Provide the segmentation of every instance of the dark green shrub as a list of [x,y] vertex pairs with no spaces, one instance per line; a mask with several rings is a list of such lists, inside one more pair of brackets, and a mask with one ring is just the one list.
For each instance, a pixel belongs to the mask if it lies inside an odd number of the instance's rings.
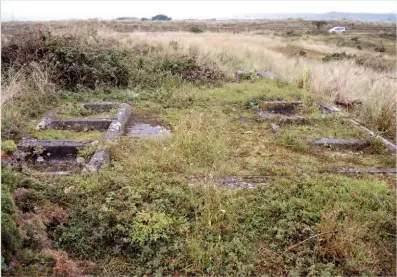
[[350,59],[356,58],[357,56],[353,54],[346,54],[344,51],[339,53],[334,53],[330,55],[327,55],[324,57],[322,59],[323,62],[335,61],[339,60]]
[[41,194],[34,190],[28,190],[19,197],[15,199],[15,203],[18,208],[23,212],[30,212],[34,211],[34,208],[43,201],[43,198]]
[[374,50],[377,52],[381,52],[382,53],[386,51],[386,47],[385,49],[384,45],[383,45],[376,47]]
[[10,214],[3,212],[1,214],[1,237],[2,253],[5,256],[7,263],[11,257],[11,255],[21,248],[23,240],[21,234],[20,234],[15,221]]
[[10,68],[17,70],[24,68],[29,69],[34,63],[48,66],[51,73],[51,81],[61,89],[76,90],[82,87],[93,89],[102,86],[112,86],[127,87],[129,78],[129,70],[124,62],[125,54],[116,48],[104,47],[98,44],[89,45],[80,37],[69,35],[57,36],[53,35],[49,32],[41,30],[37,30],[31,32],[19,34],[10,38],[10,40],[2,46],[1,52],[3,72],[6,74]]
[[151,19],[154,20],[165,21],[169,21],[173,19],[167,16],[162,14],[158,14],[158,15],[152,17]]
[[201,33],[205,31],[199,26],[193,26],[191,27],[190,27],[189,31],[193,33]]

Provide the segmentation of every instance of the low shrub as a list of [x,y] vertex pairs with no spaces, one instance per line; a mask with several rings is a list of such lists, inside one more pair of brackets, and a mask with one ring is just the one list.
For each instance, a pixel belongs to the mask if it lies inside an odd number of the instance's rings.
[[384,52],[386,51],[386,47],[385,49],[384,45],[380,45],[380,46],[374,48],[374,51],[383,53]]
[[202,27],[197,26],[193,26],[189,28],[189,31],[193,33],[201,33],[205,31],[201,28]]
[[327,55],[324,57],[322,59],[323,62],[335,61],[347,59],[352,59],[358,57],[354,54],[346,54],[346,52],[342,51],[344,52],[335,53],[328,55]]
[[14,178],[10,175],[4,170],[2,170],[2,178],[1,201],[1,240],[2,254],[5,258],[5,262],[8,263],[15,252],[21,249],[23,241],[22,237],[18,229],[17,222],[17,216],[16,207],[12,195]]
[[17,150],[17,146],[13,140],[6,140],[1,143],[1,148],[6,154],[10,154],[16,151]]
[[[163,47],[159,45],[155,46],[144,44],[136,45],[130,49],[121,48],[118,43],[110,40],[104,40],[94,36],[93,40],[86,37],[82,37],[75,35],[53,35],[50,31],[37,30],[13,36],[3,43],[1,52],[3,70],[2,75],[6,78],[11,72],[24,69],[27,73],[35,64],[45,67],[50,76],[49,80],[60,89],[78,91],[84,88],[93,89],[104,87],[117,87],[124,88],[130,86],[160,86],[169,72],[173,75],[185,76],[185,81],[197,81],[191,77],[193,71],[198,73],[198,79],[205,80],[222,79],[224,75],[220,74],[220,70],[214,65],[209,66],[198,63],[197,58],[194,54],[175,56],[167,55]],[[170,46],[177,49],[178,45],[174,43]]]

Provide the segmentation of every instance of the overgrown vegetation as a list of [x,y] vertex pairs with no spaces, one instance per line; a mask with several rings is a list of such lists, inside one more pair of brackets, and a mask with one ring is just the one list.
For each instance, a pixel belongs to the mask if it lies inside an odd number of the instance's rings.
[[[112,161],[97,174],[62,176],[48,178],[22,165],[17,173],[2,167],[2,241],[4,262],[1,275],[10,276],[155,275],[231,275],[312,276],[395,275],[396,212],[394,178],[389,176],[352,176],[339,174],[337,170],[342,167],[395,167],[395,157],[386,153],[384,147],[375,141],[374,147],[356,151],[343,149],[314,147],[307,140],[321,137],[370,138],[337,117],[323,118],[313,101],[324,97],[313,88],[322,80],[321,71],[345,61],[339,60],[313,67],[307,62],[302,73],[296,64],[291,82],[254,79],[251,73],[241,82],[231,83],[226,70],[232,71],[233,66],[256,70],[245,63],[246,57],[260,63],[264,58],[240,47],[236,50],[244,56],[222,49],[214,55],[174,38],[161,42],[108,38],[38,32],[25,37],[30,41],[12,39],[2,44],[8,56],[2,74],[8,98],[2,104],[3,136],[17,140],[22,135],[35,135],[28,123],[30,119],[41,117],[46,109],[65,102],[120,100],[133,105],[134,119],[160,122],[172,130],[172,136],[161,140],[149,139],[132,140],[124,137],[109,144]],[[283,124],[277,134],[258,114],[263,100],[302,100],[304,105],[296,111],[299,115],[312,117],[305,125]],[[363,105],[363,117],[371,115],[366,122],[376,122],[378,128],[386,133],[392,129],[394,105],[377,95],[372,101],[376,108]],[[238,189],[220,188],[217,179],[229,176],[260,176],[267,182],[252,189]],[[94,139],[99,133],[48,130],[40,133],[41,138],[69,138]],[[74,104],[65,106],[62,116],[91,116],[90,112]],[[95,146],[80,150],[78,156],[86,158],[92,155]],[[345,87],[343,82],[331,77],[333,92]],[[207,33],[190,35],[199,42]],[[314,54],[305,48],[298,48],[309,56]],[[126,74],[113,78],[118,69]],[[286,58],[279,53],[277,64]],[[256,44],[244,36],[244,43]],[[278,69],[274,65],[266,70]]]
[[330,55],[328,55],[323,58],[322,59],[323,62],[334,61],[346,59],[352,59],[356,58],[356,55],[346,54],[345,52],[342,52],[338,53],[334,53]]
[[[130,87],[157,87],[164,83],[179,84],[183,82],[193,82],[199,84],[220,82],[225,79],[225,74],[218,69],[215,64],[203,64],[199,62],[195,54],[187,55],[172,55],[165,53],[163,47],[144,44],[128,49],[120,45],[117,41],[102,39],[94,34],[89,36],[67,34],[63,35],[55,35],[48,31],[39,29],[32,31],[15,35],[3,40],[1,53],[3,86],[8,87],[4,91],[2,99],[3,112],[2,129],[2,138],[19,138],[27,134],[22,131],[26,128],[24,121],[28,118],[35,117],[42,113],[47,108],[56,104],[64,92],[78,92],[83,90],[106,89],[113,87],[125,88]],[[27,92],[32,90],[36,93]]]

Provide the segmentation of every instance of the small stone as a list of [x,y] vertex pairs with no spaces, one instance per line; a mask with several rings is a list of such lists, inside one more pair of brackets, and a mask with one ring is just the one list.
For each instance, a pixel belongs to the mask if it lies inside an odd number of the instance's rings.
[[44,120],[40,121],[36,127],[36,130],[40,130],[45,128],[46,124]]
[[100,144],[99,143],[99,142],[97,139],[95,142],[94,140],[91,144],[92,146]]
[[44,158],[42,156],[38,156],[37,161],[38,162],[44,162]]
[[274,131],[272,132],[278,133],[276,132],[280,132],[280,126],[274,123],[272,123],[270,125],[272,130]]
[[48,158],[51,154],[49,151],[47,154]]
[[85,163],[85,159],[82,157],[77,157],[76,162],[79,164],[84,164]]
[[75,187],[76,186],[72,186],[68,187],[64,189],[64,193],[67,194],[73,191]]

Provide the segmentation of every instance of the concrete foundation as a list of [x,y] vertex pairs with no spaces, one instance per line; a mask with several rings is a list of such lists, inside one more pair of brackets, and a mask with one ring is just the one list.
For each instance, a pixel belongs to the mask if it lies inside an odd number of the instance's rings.
[[330,138],[323,138],[319,139],[312,140],[309,142],[315,145],[328,146],[354,148],[362,148],[370,145],[371,144],[367,141],[358,139],[344,139],[334,138],[336,139]]
[[18,149],[32,156],[39,156],[55,158],[65,158],[77,155],[79,150],[85,147],[93,146],[93,142],[62,141],[61,140],[57,141],[43,140],[29,139],[26,140],[22,140],[18,145]]
[[109,127],[113,120],[112,118],[75,118],[73,119],[54,119],[50,120],[47,124],[47,127],[56,129],[69,130],[83,131],[90,130],[105,130]]
[[301,124],[305,124],[307,123],[309,119],[305,117],[294,115],[287,115],[275,113],[265,112],[259,112],[259,116],[260,116],[262,120],[267,121],[275,122],[282,125],[283,124],[297,124],[295,125]]
[[116,102],[83,102],[82,105],[85,109],[89,109],[99,111],[108,111],[114,107],[119,103]]
[[[116,116],[116,119],[113,120],[104,136],[105,140],[111,140],[124,133],[127,122],[131,119],[132,109],[130,105],[123,103],[125,104],[121,104]],[[97,150],[89,162],[82,171],[85,172],[94,172],[98,171],[103,164],[110,161],[110,154],[109,150]]]
[[352,173],[361,174],[365,173],[370,174],[383,174],[381,173],[390,174],[397,174],[397,169],[395,168],[342,168],[341,167],[340,172],[345,173]]
[[297,107],[302,105],[303,103],[300,101],[293,101],[289,102],[285,101],[266,101],[262,102],[261,107],[264,112],[272,113],[289,114],[294,113],[296,108]]
[[[277,79],[277,76],[274,74],[270,72],[266,72],[262,71],[263,72],[254,72],[255,76],[271,79],[272,80]],[[240,70],[235,72],[235,78],[238,80],[244,79],[244,76],[247,75],[252,74],[252,72],[248,71],[242,71]]]

